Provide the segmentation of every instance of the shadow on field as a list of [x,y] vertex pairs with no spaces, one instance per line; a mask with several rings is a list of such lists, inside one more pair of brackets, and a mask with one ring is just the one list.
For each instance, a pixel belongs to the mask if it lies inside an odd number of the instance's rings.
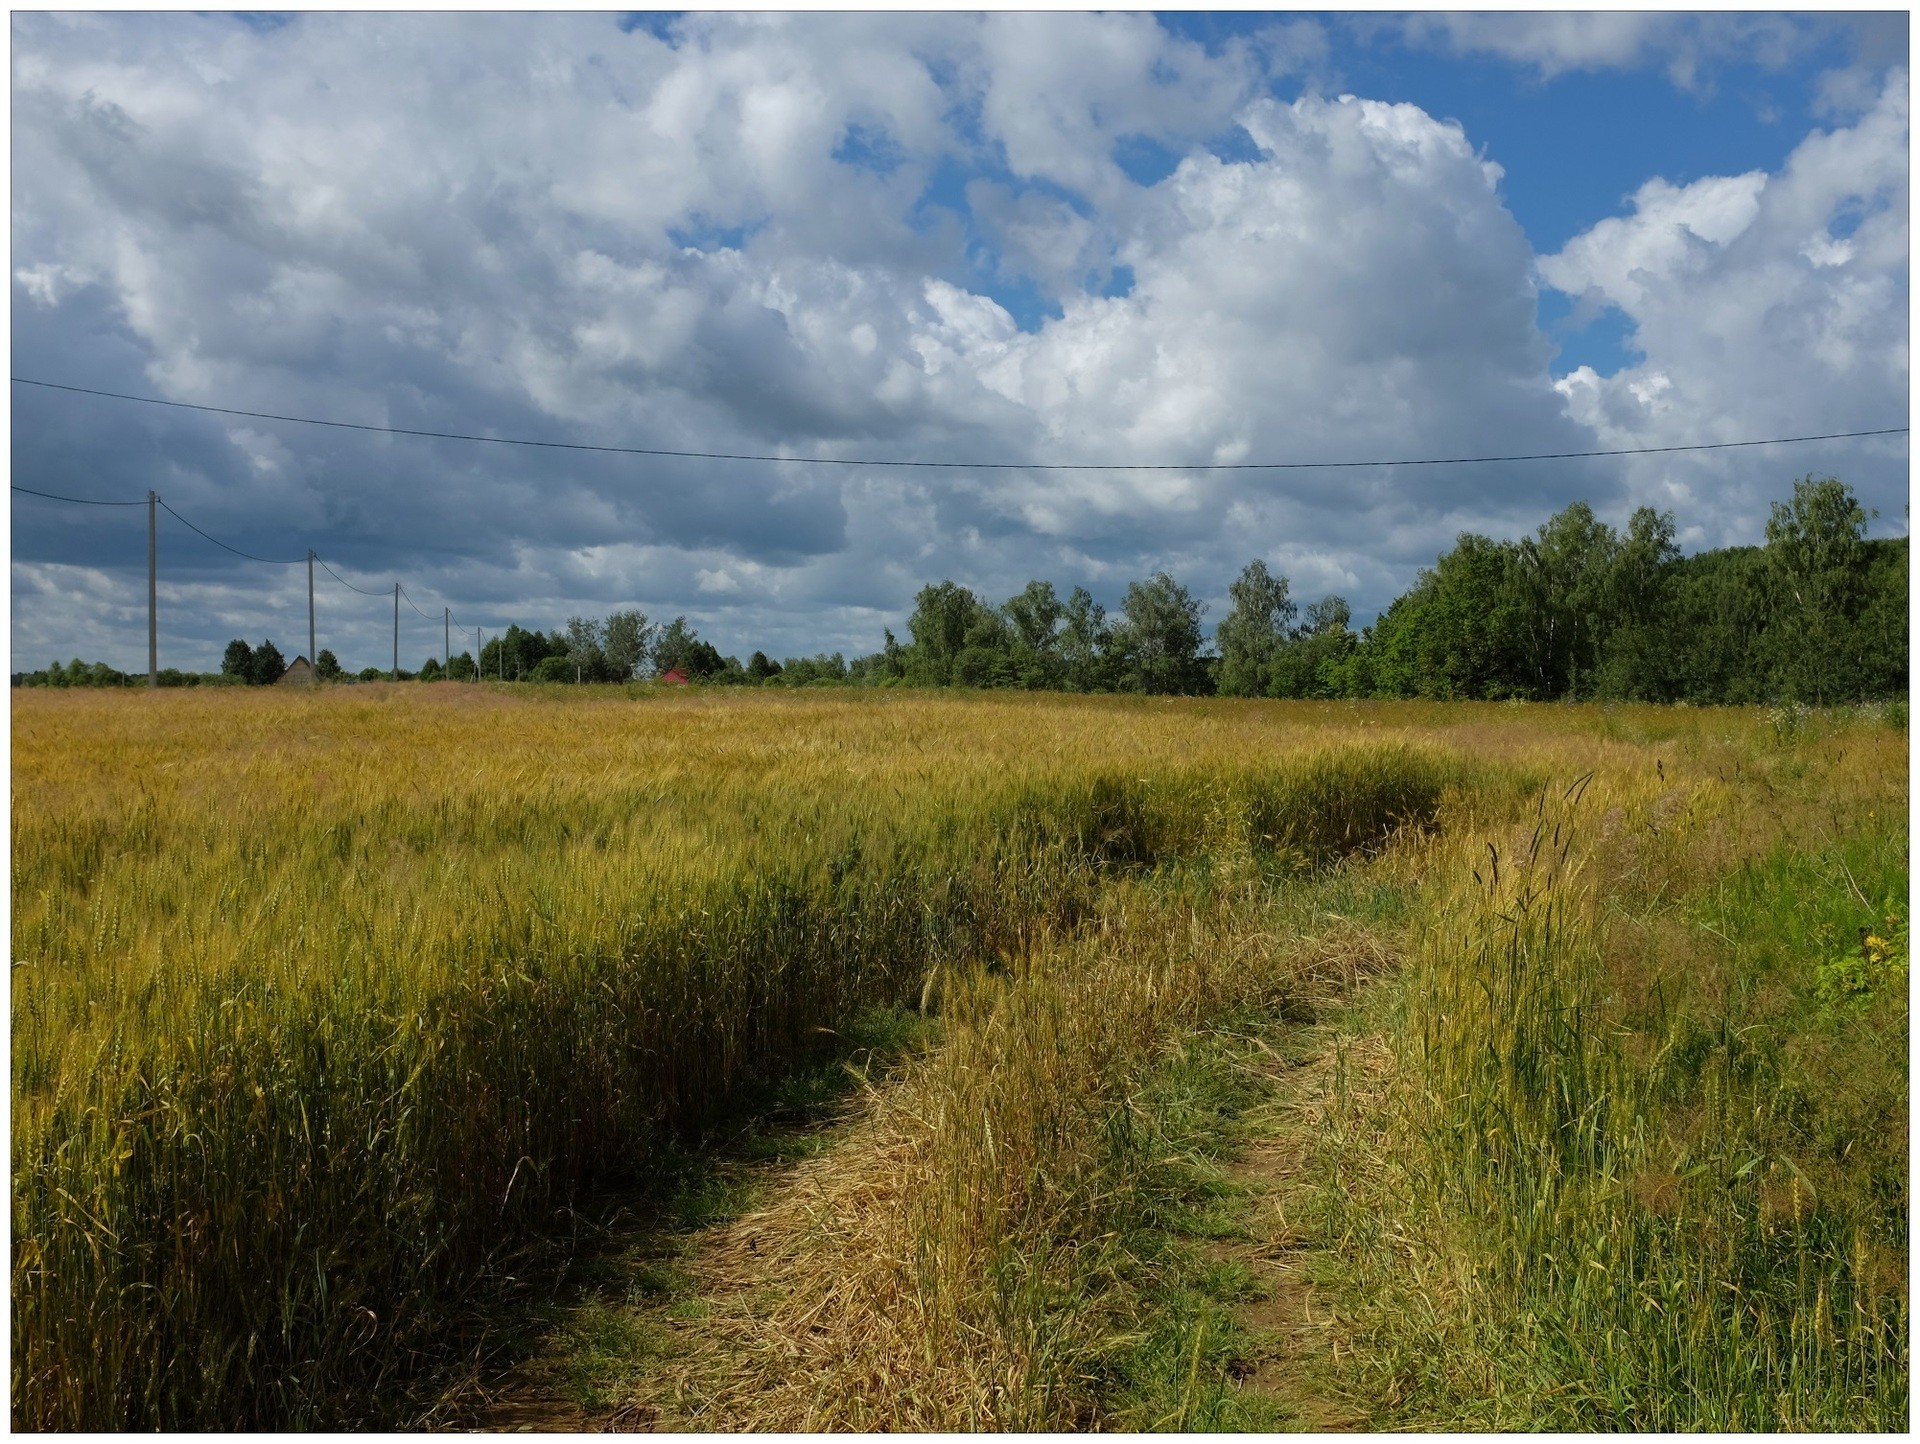
[[556,1220],[556,1229],[503,1262],[469,1309],[458,1363],[413,1391],[403,1412],[405,1426],[418,1429],[547,1432],[645,1430],[656,1421],[645,1414],[617,1408],[622,1384],[672,1354],[673,1342],[664,1330],[640,1321],[633,1306],[674,1319],[700,1309],[681,1261],[708,1230],[737,1218],[796,1164],[825,1152],[857,1098],[894,1075],[902,1063],[936,1037],[938,1020],[903,1009],[874,1007],[837,1033],[822,1030],[814,1053],[789,1075],[750,1088],[740,1106],[697,1138],[661,1149],[649,1159],[645,1174],[620,1176]]

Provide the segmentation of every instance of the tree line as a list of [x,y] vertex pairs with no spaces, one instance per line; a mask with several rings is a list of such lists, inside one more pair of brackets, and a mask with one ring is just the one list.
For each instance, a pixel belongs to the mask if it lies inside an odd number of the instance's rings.
[[[1036,580],[997,607],[950,579],[921,588],[902,643],[887,629],[881,651],[848,660],[839,652],[776,662],[759,650],[744,664],[700,638],[682,615],[661,626],[632,608],[598,620],[575,616],[548,634],[511,626],[480,651],[427,662],[401,678],[569,683],[616,682],[673,671],[708,685],[893,685],[1286,698],[1601,699],[1735,703],[1781,700],[1825,704],[1905,694],[1907,682],[1907,538],[1868,540],[1867,514],[1840,480],[1807,476],[1771,508],[1764,545],[1679,554],[1673,515],[1641,507],[1619,533],[1578,501],[1514,542],[1465,533],[1369,626],[1353,631],[1349,603],[1334,594],[1300,607],[1286,578],[1254,560],[1229,587],[1229,608],[1207,645],[1204,603],[1165,572],[1131,584],[1113,616],[1079,586],[1063,599],[1050,581]],[[162,685],[273,683],[287,664],[269,639],[257,649],[236,638],[216,674],[161,673]],[[145,679],[78,661],[13,678],[24,685],[138,685]],[[347,680],[335,654],[324,649],[314,661],[322,680]],[[369,666],[357,678],[379,680],[392,674]]]
[[922,589],[907,627],[912,639],[865,660],[865,678],[917,684],[1286,698],[1597,699],[1739,703],[1779,700],[1824,704],[1903,695],[1907,688],[1907,538],[1868,540],[1868,514],[1840,480],[1807,476],[1771,508],[1763,545],[1680,555],[1673,514],[1640,508],[1620,533],[1577,501],[1517,541],[1465,533],[1372,623],[1355,633],[1348,602],[1334,594],[1300,607],[1287,580],[1256,559],[1229,586],[1229,608],[1203,650],[1203,604],[1165,573],[1129,586],[1118,618],[1109,618],[1082,588],[1062,603],[1051,583],[1036,581],[997,608],[949,580]]

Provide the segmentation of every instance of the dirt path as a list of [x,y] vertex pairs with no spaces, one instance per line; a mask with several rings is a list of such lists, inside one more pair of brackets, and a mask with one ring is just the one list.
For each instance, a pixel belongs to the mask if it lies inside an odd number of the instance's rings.
[[[783,1357],[802,1390],[821,1362],[766,1327],[780,1272],[759,1245],[794,1234],[816,1199],[847,1166],[843,1142],[862,1155],[860,1121],[878,1095],[862,1094],[803,1124],[758,1132],[747,1147],[727,1148],[703,1160],[673,1197],[622,1217],[571,1268],[522,1337],[516,1363],[465,1379],[426,1425],[508,1432],[703,1430],[741,1426],[758,1413],[750,1396],[755,1369]],[[1233,1368],[1233,1389],[1263,1399],[1270,1426],[1323,1433],[1365,1427],[1367,1419],[1324,1384],[1335,1336],[1330,1312],[1312,1279],[1323,1258],[1310,1240],[1315,1153],[1339,1089],[1342,1069],[1370,1071],[1366,1047],[1342,1030],[1358,968],[1319,994],[1328,1008],[1317,1019],[1278,1026],[1254,1046],[1245,1064],[1260,1074],[1262,1099],[1241,1116],[1240,1134],[1247,1142],[1224,1170],[1240,1196],[1235,1234],[1202,1245],[1211,1263],[1233,1263],[1253,1284],[1232,1309],[1252,1344]]]
[[1343,1047],[1352,1066],[1351,1044],[1337,1023],[1318,1023],[1289,1030],[1269,1052],[1265,1069],[1272,1090],[1268,1101],[1246,1115],[1244,1126],[1250,1140],[1239,1157],[1226,1168],[1227,1176],[1247,1193],[1243,1216],[1249,1238],[1215,1241],[1208,1249],[1214,1261],[1239,1263],[1254,1280],[1256,1297],[1235,1307],[1238,1322],[1260,1342],[1237,1384],[1241,1391],[1261,1395],[1277,1404],[1287,1425],[1305,1432],[1338,1432],[1365,1427],[1365,1417],[1331,1398],[1319,1381],[1331,1354],[1334,1320],[1311,1279],[1317,1257],[1309,1229],[1302,1226],[1316,1146],[1333,1100]]
[[[760,1157],[720,1159],[698,1185],[696,1198],[617,1226],[575,1269],[547,1312],[542,1335],[516,1366],[470,1382],[437,1421],[442,1426],[504,1432],[614,1432],[713,1428],[698,1379],[710,1371],[717,1337],[733,1337],[762,1303],[741,1283],[755,1221],[790,1195],[811,1191],[835,1144],[853,1130],[851,1117],[764,1139]],[[1225,1171],[1242,1191],[1245,1236],[1207,1243],[1212,1261],[1238,1263],[1256,1284],[1249,1299],[1234,1306],[1237,1320],[1257,1342],[1234,1387],[1277,1404],[1282,1427],[1325,1433],[1365,1427],[1366,1420],[1320,1385],[1331,1347],[1332,1320],[1311,1279],[1317,1258],[1300,1214],[1307,1206],[1314,1148],[1333,1098],[1342,1049],[1354,1068],[1353,1044],[1334,1022],[1291,1026],[1270,1040],[1261,1058],[1269,1096],[1243,1119],[1249,1143]]]
[[433,1427],[503,1432],[634,1432],[686,1426],[656,1401],[672,1397],[688,1338],[707,1313],[702,1261],[732,1233],[741,1215],[788,1184],[797,1168],[832,1142],[836,1125],[826,1122],[761,1138],[756,1157],[720,1157],[680,1196],[624,1219],[568,1271],[518,1363],[464,1381],[438,1412]]

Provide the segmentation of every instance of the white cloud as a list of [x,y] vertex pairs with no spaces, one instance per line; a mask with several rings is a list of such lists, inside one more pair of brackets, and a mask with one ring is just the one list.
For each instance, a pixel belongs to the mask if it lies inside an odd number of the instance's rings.
[[1571,72],[1645,68],[1660,68],[1676,86],[1690,91],[1703,87],[1716,66],[1734,61],[1776,70],[1819,42],[1823,28],[1804,17],[1767,14],[1563,10],[1414,15],[1400,22],[1403,35],[1411,42],[1457,55],[1489,54],[1528,66],[1543,80]]
[[[1905,73],[1895,73],[1855,126],[1807,136],[1778,173],[1704,179],[1682,188],[1651,180],[1635,195],[1632,213],[1601,222],[1538,265],[1543,280],[1561,291],[1620,309],[1632,324],[1631,343],[1645,358],[1606,377],[1584,366],[1557,383],[1574,414],[1608,446],[1652,446],[1899,426],[1908,418],[1908,99]],[[1733,466],[1724,454],[1637,459],[1629,473],[1636,497],[1678,509],[1701,541],[1756,540],[1764,510],[1751,465]],[[1906,442],[1893,438],[1779,451],[1772,495],[1808,465],[1842,474],[1870,504],[1897,518],[1906,493]]]
[[[1905,110],[1808,143],[1784,173],[1642,188],[1633,207],[1540,264],[1540,277],[1630,313],[1648,364],[1613,378],[1578,372],[1555,389],[1535,315],[1535,260],[1473,138],[1408,104],[1258,97],[1276,70],[1324,62],[1324,36],[1305,22],[1211,48],[1172,38],[1145,15],[689,15],[665,39],[594,16],[314,14],[262,34],[223,16],[22,14],[13,21],[15,369],[175,399],[408,427],[713,452],[1118,463],[1417,456],[1582,448],[1596,434],[1682,436],[1784,415],[1785,365],[1761,374],[1750,353],[1786,343],[1822,374],[1815,411],[1882,371],[1904,388],[1905,192],[1886,192],[1889,157],[1905,165]],[[1285,562],[1302,592],[1344,586],[1364,616],[1463,527],[1518,531],[1573,496],[1623,504],[1619,468],[1201,472],[895,471],[479,448],[15,395],[15,475],[83,473],[89,495],[160,489],[215,535],[265,556],[297,555],[310,543],[368,588],[397,573],[471,623],[541,625],[630,603],[710,629],[724,651],[870,650],[922,583],[950,574],[1001,598],[1037,574],[1107,590],[1164,565],[1213,597],[1252,555]],[[92,568],[137,598],[139,544],[16,506],[15,644],[41,646],[64,626],[44,568]],[[304,612],[304,591],[183,537],[165,543],[173,584],[207,587],[197,636],[207,662],[251,613]],[[380,602],[335,593],[345,660],[388,655]],[[1134,184],[1114,154],[1141,136],[1179,163],[1158,185]],[[1628,44],[1601,26],[1566,32],[1560,59]],[[1204,146],[1240,124],[1263,153],[1224,163]],[[1769,398],[1742,411],[1714,377],[1723,363]],[[139,628],[108,649],[91,630],[79,651],[144,661]],[[1059,312],[1038,325],[1007,289],[1017,276]]]

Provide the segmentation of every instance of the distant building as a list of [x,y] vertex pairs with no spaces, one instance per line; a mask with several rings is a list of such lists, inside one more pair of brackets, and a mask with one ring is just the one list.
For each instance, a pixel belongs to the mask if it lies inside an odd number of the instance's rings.
[[678,668],[672,668],[660,676],[659,681],[671,685],[689,685],[689,677]]
[[309,686],[317,684],[318,675],[312,663],[302,655],[296,657],[292,663],[288,665],[276,685],[305,685]]

